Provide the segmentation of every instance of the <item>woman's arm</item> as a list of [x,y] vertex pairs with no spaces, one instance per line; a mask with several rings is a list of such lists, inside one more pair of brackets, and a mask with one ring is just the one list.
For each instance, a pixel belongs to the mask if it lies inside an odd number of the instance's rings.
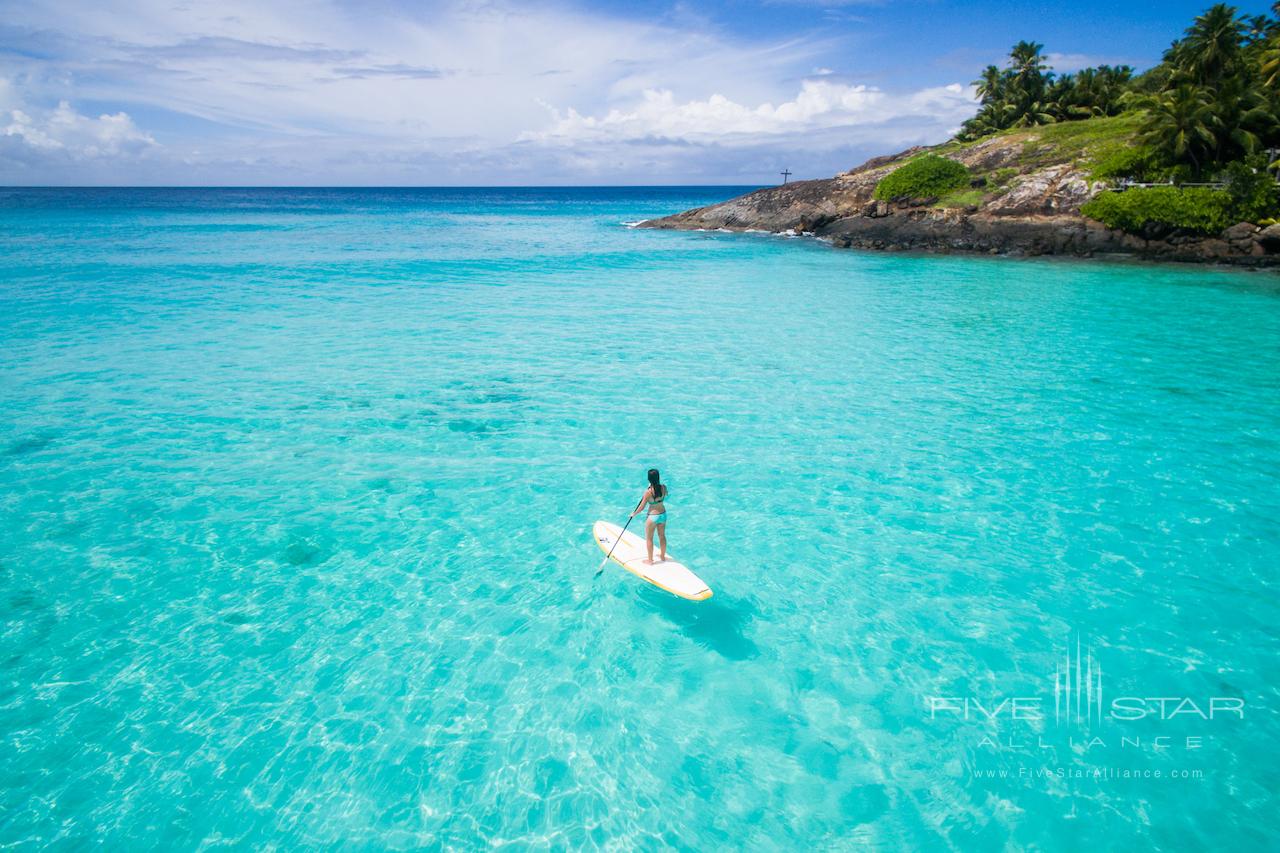
[[641,512],[649,502],[652,491],[651,487],[645,491],[640,503],[630,516],[633,517]]

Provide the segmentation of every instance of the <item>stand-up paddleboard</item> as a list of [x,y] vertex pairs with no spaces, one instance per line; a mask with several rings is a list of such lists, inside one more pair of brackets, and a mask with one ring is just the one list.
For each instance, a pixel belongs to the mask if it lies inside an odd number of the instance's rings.
[[601,520],[595,523],[593,530],[595,540],[600,549],[607,554],[612,550],[611,560],[638,577],[675,595],[689,600],[700,601],[712,597],[712,592],[706,584],[684,565],[671,559],[651,565],[646,564],[647,548],[643,538],[612,523]]

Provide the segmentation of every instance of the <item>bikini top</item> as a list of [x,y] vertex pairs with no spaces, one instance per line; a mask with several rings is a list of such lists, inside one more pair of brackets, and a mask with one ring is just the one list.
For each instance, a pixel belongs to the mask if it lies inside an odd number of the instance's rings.
[[668,496],[668,490],[664,485],[662,488],[662,495],[653,497],[650,499],[650,503],[663,503]]

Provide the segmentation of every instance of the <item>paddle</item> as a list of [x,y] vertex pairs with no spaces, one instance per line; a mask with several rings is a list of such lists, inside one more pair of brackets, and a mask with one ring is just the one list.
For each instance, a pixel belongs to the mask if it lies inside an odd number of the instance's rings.
[[644,503],[644,498],[637,504],[636,509],[627,520],[618,538],[610,549],[606,556],[602,561],[595,575],[596,578],[603,572],[605,565],[611,556],[618,543],[621,541],[622,536],[625,532],[631,521]]

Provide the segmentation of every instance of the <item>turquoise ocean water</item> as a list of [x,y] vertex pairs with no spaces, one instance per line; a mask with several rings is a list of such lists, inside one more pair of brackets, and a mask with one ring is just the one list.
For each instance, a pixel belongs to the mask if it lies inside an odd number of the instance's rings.
[[[858,253],[764,235],[650,232],[621,224],[728,197],[733,190],[2,190],[0,203],[0,846],[128,849],[254,847],[596,849],[1275,849],[1279,751],[1280,277],[1187,267]],[[670,549],[716,590],[703,604],[677,600],[612,566],[599,578],[591,522],[624,519],[654,464],[671,486]],[[1112,711],[1115,697],[1142,699],[1140,720]]]

